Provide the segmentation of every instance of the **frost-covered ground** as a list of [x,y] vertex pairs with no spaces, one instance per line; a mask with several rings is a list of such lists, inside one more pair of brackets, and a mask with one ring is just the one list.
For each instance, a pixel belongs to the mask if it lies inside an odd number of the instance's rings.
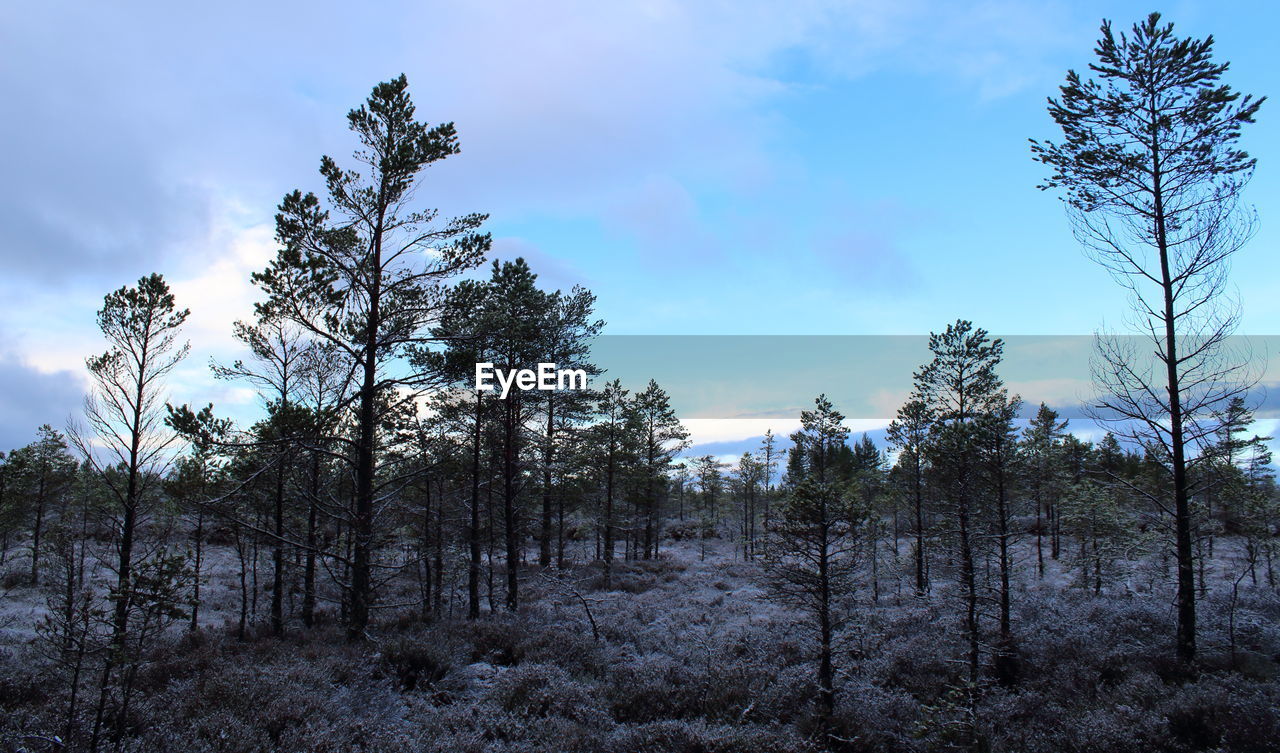
[[[1015,685],[985,684],[974,697],[967,694],[957,599],[942,561],[934,567],[935,592],[923,602],[911,595],[908,549],[882,558],[878,601],[868,582],[842,604],[836,659],[838,693],[833,735],[819,736],[813,706],[814,632],[808,619],[769,600],[758,564],[744,561],[728,541],[701,542],[667,542],[660,561],[617,563],[611,590],[602,590],[599,566],[582,565],[546,576],[527,570],[520,613],[490,615],[473,624],[453,617],[425,624],[411,607],[385,610],[369,643],[347,645],[327,603],[322,624],[309,631],[293,620],[283,641],[265,637],[260,625],[242,642],[235,637],[240,605],[238,558],[229,546],[209,551],[200,630],[190,634],[176,625],[140,670],[126,751],[669,751],[942,750],[972,743],[996,751],[1275,751],[1280,737],[1280,602],[1274,589],[1244,581],[1234,603],[1235,653],[1230,651],[1231,588],[1238,547],[1227,539],[1218,544],[1209,594],[1200,604],[1202,664],[1192,677],[1171,661],[1173,609],[1159,558],[1123,568],[1100,597],[1076,586],[1064,562],[1050,562],[1046,580],[1037,579],[1029,540],[1022,543],[1013,615],[1021,670]],[[37,739],[59,729],[66,681],[42,664],[30,630],[48,595],[43,590],[19,586],[4,593],[0,693],[7,750],[43,750]],[[407,579],[384,595],[388,603],[413,602],[414,589]],[[266,619],[270,594],[258,594],[258,624]],[[270,571],[264,554],[258,585],[265,588]],[[983,617],[994,628],[993,609]]]

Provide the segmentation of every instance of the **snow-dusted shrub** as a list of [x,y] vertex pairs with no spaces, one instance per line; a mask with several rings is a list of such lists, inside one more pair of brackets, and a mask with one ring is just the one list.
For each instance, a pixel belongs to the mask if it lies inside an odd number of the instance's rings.
[[615,666],[610,674],[605,691],[613,718],[619,722],[629,723],[691,718],[700,714],[705,689],[703,676],[689,666],[670,656],[662,655],[648,655],[635,658]]
[[566,671],[554,665],[526,663],[502,673],[486,694],[486,699],[508,712],[527,718],[559,717],[582,724],[601,728],[609,725],[610,719],[595,688],[573,679]]
[[620,726],[609,736],[602,751],[606,753],[724,753],[816,753],[823,749],[800,736],[792,729],[780,726],[746,725],[712,725],[698,721],[659,721],[643,724]]
[[470,662],[484,662],[500,666],[514,666],[524,660],[526,650],[525,641],[528,628],[517,619],[509,615],[495,615],[478,621],[464,623],[464,636],[470,645]]
[[[881,686],[903,690],[921,699],[936,699],[959,680],[964,668],[954,660],[963,652],[960,639],[962,635],[958,621],[950,616],[931,615],[927,610],[912,610],[901,615],[900,619],[878,626],[881,634],[876,645],[861,648],[855,675],[861,675]],[[855,641],[846,635],[842,636],[841,646]]]
[[411,748],[416,753],[597,753],[601,748],[607,728],[585,724],[558,715],[534,716],[506,710],[492,700],[479,703],[450,706],[429,712],[427,720],[414,713],[413,718],[422,722],[419,733],[422,740],[419,747]]
[[1171,624],[1167,611],[1142,599],[1101,598],[1067,591],[1048,599],[1038,594],[1033,598],[1025,598],[1018,609],[1020,653],[1028,669],[1023,675],[1029,689],[1050,694],[1066,691],[1077,694],[1105,683],[1113,683],[1135,668],[1150,669],[1170,660],[1167,642]]
[[[920,704],[906,691],[883,688],[865,681],[858,681],[840,686],[832,723],[837,736],[847,741],[840,749],[851,753],[858,751],[889,753],[919,749],[918,740],[912,735],[920,714]],[[812,725],[812,717],[800,725],[802,730]]]
[[440,681],[450,669],[454,661],[447,647],[438,640],[433,640],[425,636],[401,637],[391,641],[384,646],[382,653],[382,663],[396,679],[400,689],[404,691],[412,691],[416,689],[424,689]]
[[[609,583],[610,590],[620,591],[631,594],[638,594],[646,592],[656,587],[660,581],[657,576],[649,573],[625,572],[618,572],[613,575]],[[603,580],[598,587],[603,588]]]
[[789,724],[812,714],[817,691],[814,680],[815,674],[812,667],[804,663],[791,666],[778,667],[770,681],[757,687],[750,705],[742,717],[746,721],[766,722]]
[[[1157,734],[1161,723],[1158,715],[1139,706],[1126,703],[1127,692],[1114,693],[1103,702],[1092,702],[1082,706],[1074,703],[1070,693],[1062,693],[1056,698],[1018,689],[1013,691],[992,688],[981,694],[977,710],[980,734],[996,749],[1033,753],[1052,753],[1077,751],[1081,753],[1103,753],[1118,751],[1138,753],[1151,750],[1153,735]],[[935,729],[927,740],[937,739],[942,731]]]
[[0,709],[42,704],[48,700],[50,691],[40,676],[40,668],[29,663],[31,656],[18,657],[15,652],[0,651]]
[[0,575],[0,588],[6,591],[18,588],[27,585],[29,581],[29,575],[25,570],[11,569]]
[[1200,680],[1177,689],[1163,709],[1168,724],[1169,750],[1221,750],[1236,753],[1272,753],[1280,740],[1280,688],[1274,683],[1261,683],[1243,680],[1237,675],[1204,675]]
[[601,643],[593,640],[589,631],[567,630],[563,624],[535,624],[530,625],[521,643],[526,661],[547,664],[553,664],[576,676],[599,678],[605,676],[609,670],[609,658]]

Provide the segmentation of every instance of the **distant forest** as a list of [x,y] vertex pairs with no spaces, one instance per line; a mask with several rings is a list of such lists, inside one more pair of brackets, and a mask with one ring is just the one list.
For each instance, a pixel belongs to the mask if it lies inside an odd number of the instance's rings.
[[[65,427],[40,426],[32,443],[0,456],[0,740],[6,751],[1275,751],[1280,743],[1280,499],[1267,438],[1254,433],[1259,366],[1230,347],[1239,312],[1227,291],[1230,255],[1247,245],[1257,216],[1241,199],[1255,163],[1238,141],[1263,102],[1227,86],[1211,39],[1182,39],[1156,13],[1121,33],[1105,22],[1087,73],[1071,72],[1047,111],[1063,137],[1030,145],[1088,254],[1113,274],[1140,338],[1100,335],[1093,372],[1100,396],[1089,416],[1112,430],[1095,443],[1080,439],[1055,405],[1025,406],[1000,377],[1003,343],[969,320],[940,323],[882,446],[849,436],[837,379],[800,414],[801,429],[731,461],[690,452],[689,435],[660,384],[623,385],[590,352],[604,325],[589,289],[545,290],[526,260],[491,261],[485,214],[443,217],[418,205],[421,172],[461,150],[455,126],[418,121],[405,76],[381,83],[346,117],[357,147],[352,166],[321,158],[322,191],[288,193],[276,213],[277,257],[252,278],[260,293],[253,320],[231,323],[244,359],[211,365],[213,376],[258,393],[260,417],[240,426],[213,406],[171,405],[165,379],[187,357],[186,308],[158,273],[106,294],[96,322],[108,346],[85,360],[92,385],[83,413]],[[551,363],[592,375],[585,389],[477,391],[476,364],[511,370]]]

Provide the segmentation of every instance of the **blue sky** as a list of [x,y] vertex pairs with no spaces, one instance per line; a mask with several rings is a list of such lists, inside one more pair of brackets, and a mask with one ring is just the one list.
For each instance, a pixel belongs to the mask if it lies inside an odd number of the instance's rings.
[[[962,316],[998,334],[1089,334],[1104,323],[1119,325],[1127,308],[1120,290],[1078,250],[1056,198],[1035,189],[1045,170],[1030,159],[1026,138],[1056,136],[1043,104],[1070,68],[1086,68],[1102,17],[1126,27],[1154,8],[1149,4],[1080,2],[550,2],[539,3],[213,4],[27,4],[10,12],[0,30],[0,94],[10,107],[0,131],[7,146],[0,217],[0,449],[26,442],[42,421],[60,425],[77,409],[85,356],[103,349],[92,319],[104,293],[154,270],[166,275],[191,314],[192,357],[172,381],[175,401],[251,405],[245,389],[211,382],[206,361],[236,357],[230,322],[249,315],[254,294],[246,278],[270,257],[273,208],[286,191],[318,189],[318,157],[351,153],[344,115],[375,83],[405,72],[422,119],[456,122],[464,153],[431,170],[419,197],[447,213],[489,211],[498,256],[524,255],[549,286],[586,285],[596,292],[610,334],[924,334]],[[1274,334],[1280,309],[1274,251],[1280,232],[1270,210],[1280,195],[1280,127],[1269,102],[1243,140],[1260,163],[1247,197],[1260,210],[1261,231],[1235,261],[1234,279],[1244,303],[1243,333]],[[1218,58],[1233,62],[1227,81],[1243,92],[1280,95],[1274,35],[1279,13],[1267,3],[1178,2],[1158,7],[1183,35],[1215,35]],[[703,439],[726,439],[745,430],[707,430]]]

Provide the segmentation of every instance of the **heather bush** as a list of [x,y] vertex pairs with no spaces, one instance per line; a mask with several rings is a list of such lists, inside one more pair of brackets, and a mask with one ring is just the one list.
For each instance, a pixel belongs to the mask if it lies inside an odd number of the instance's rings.
[[609,716],[595,688],[574,679],[560,667],[544,664],[525,664],[503,673],[485,695],[486,700],[497,705],[505,711],[527,718],[558,717],[590,727],[603,728],[609,724]]
[[441,680],[449,671],[452,665],[452,656],[447,647],[434,640],[424,640],[420,637],[402,637],[391,641],[382,649],[382,663],[396,679],[399,687],[403,691],[425,690]]
[[[669,560],[618,563],[618,575],[652,582],[641,593],[585,591],[601,634],[594,640],[579,600],[536,579],[520,612],[429,623],[386,615],[365,643],[348,644],[337,624],[291,629],[279,640],[252,628],[243,642],[229,629],[172,630],[142,658],[121,750],[221,752],[471,751],[475,753],[639,751],[838,751],[850,753],[947,750],[973,739],[994,753],[1266,751],[1280,732],[1278,600],[1264,589],[1242,588],[1234,602],[1235,656],[1231,652],[1226,596],[1214,593],[1203,602],[1202,660],[1191,673],[1170,660],[1168,603],[1144,595],[1102,594],[1031,581],[1014,594],[1014,627],[1023,669],[1017,683],[1003,688],[992,680],[990,623],[984,633],[983,683],[971,696],[963,686],[963,631],[944,583],[927,599],[856,594],[841,606],[848,618],[836,635],[836,703],[832,718],[820,723],[815,702],[815,645],[795,614],[766,601],[753,562],[728,562],[727,545],[704,564],[677,549]],[[66,690],[27,648],[13,647],[0,654],[0,751],[47,751],[63,727]],[[565,578],[591,577],[592,568],[582,567]]]
[[797,734],[794,730],[779,726],[747,725],[715,725],[697,721],[691,722],[669,720],[619,727],[608,738],[603,749],[606,753],[750,753],[815,753],[823,748]]
[[513,666],[519,664],[524,658],[526,650],[526,634],[524,628],[518,620],[508,615],[491,617],[466,624],[462,629],[471,647],[469,653],[471,662],[484,662],[500,666]]

